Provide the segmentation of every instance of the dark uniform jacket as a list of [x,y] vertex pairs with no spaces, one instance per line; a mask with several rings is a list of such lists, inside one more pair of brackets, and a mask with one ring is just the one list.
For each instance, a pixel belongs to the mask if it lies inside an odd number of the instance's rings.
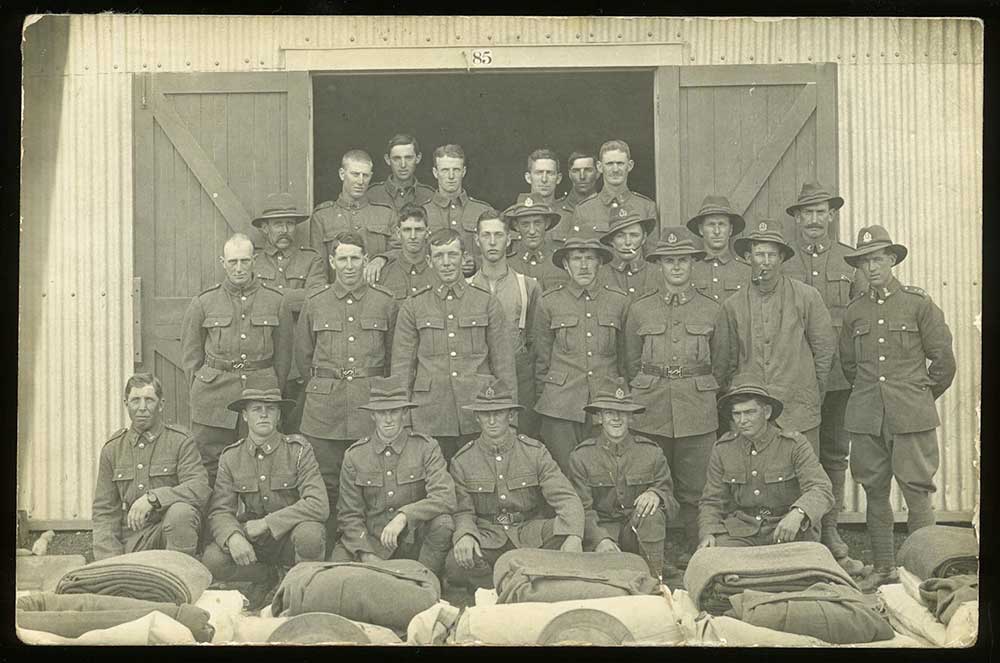
[[383,267],[378,280],[378,284],[391,291],[397,300],[403,300],[414,295],[419,290],[433,283],[435,278],[433,270],[424,257],[417,263],[409,263],[401,251],[397,258]]
[[296,318],[301,309],[307,293],[326,284],[326,272],[320,254],[311,247],[292,247],[284,251],[272,246],[257,250],[254,270],[258,279],[263,283],[283,292],[287,299],[287,305]]
[[712,373],[711,342],[720,308],[714,301],[699,293],[692,287],[677,295],[669,295],[661,276],[657,289],[635,300],[626,318],[625,331],[626,368],[634,399],[647,408],[645,413],[635,415],[632,426],[635,431],[675,438],[703,434],[718,429],[716,398],[719,386]]
[[309,295],[296,329],[295,359],[299,370],[308,380],[301,429],[304,434],[327,439],[354,440],[373,431],[373,423],[368,413],[357,408],[369,401],[369,379],[374,376],[383,377],[388,374],[393,330],[398,309],[392,293],[378,285],[368,286],[362,281],[350,291],[339,282],[335,282]]
[[563,197],[556,200],[556,210],[560,213],[561,219],[559,223],[548,233],[553,241],[556,248],[562,245],[571,231],[575,211],[580,202],[590,196],[579,196],[572,187]]
[[168,507],[177,502],[187,503],[199,510],[203,509],[211,493],[206,472],[200,454],[190,433],[178,426],[162,424],[141,434],[133,428],[124,428],[116,432],[103,447],[101,451],[92,509],[94,559],[102,559],[124,553],[124,541],[135,533],[127,528],[127,515],[134,501],[149,492],[156,496],[161,508],[150,512],[147,523],[157,523]]
[[503,442],[497,446],[481,437],[463,446],[452,459],[450,470],[455,482],[457,503],[453,541],[457,542],[465,534],[473,535],[483,549],[499,549],[509,541],[517,548],[539,548],[543,545],[542,530],[544,520],[555,517],[554,536],[573,535],[583,537],[585,518],[582,505],[570,482],[561,472],[544,445],[511,429]]
[[462,234],[466,252],[470,252],[474,255],[477,265],[481,263],[481,259],[478,246],[475,241],[477,233],[477,220],[482,213],[491,208],[489,204],[471,197],[463,189],[459,194],[450,197],[438,191],[424,207],[427,214],[428,231],[432,233],[437,230],[447,228],[457,231]]
[[749,287],[752,269],[747,263],[741,261],[731,251],[725,255],[717,257],[706,256],[703,260],[693,262],[692,275],[692,281],[695,288],[704,295],[721,304],[729,297],[742,291]]
[[783,430],[770,422],[758,441],[753,441],[733,431],[723,435],[714,446],[709,460],[705,488],[699,504],[699,538],[717,534],[727,534],[738,537],[750,537],[760,533],[762,525],[774,526],[791,508],[799,507],[804,510],[811,526],[818,526],[822,517],[832,506],[833,499],[830,481],[815,455],[808,440],[800,433]]
[[354,555],[363,552],[373,553],[387,560],[393,552],[381,544],[380,537],[383,529],[399,512],[406,515],[407,525],[403,536],[412,538],[417,526],[440,515],[452,513],[456,509],[455,487],[437,442],[433,438],[405,429],[388,443],[376,434],[362,438],[347,450],[341,472],[340,491],[338,499],[338,522],[342,535],[341,542]]
[[603,526],[609,523],[624,523],[633,515],[635,498],[650,489],[659,497],[668,522],[678,514],[679,506],[673,494],[673,483],[667,461],[659,445],[643,437],[629,434],[618,444],[612,443],[603,435],[581,442],[570,454],[570,478],[582,502],[586,520],[584,546],[590,548],[606,538],[618,541]]
[[279,541],[302,522],[325,522],[329,516],[329,506],[326,488],[311,446],[301,435],[286,435],[277,432],[258,446],[248,437],[226,447],[220,456],[218,473],[208,514],[210,532],[215,542],[226,551],[228,538],[237,531],[246,535],[244,522],[263,517],[274,539]]
[[[619,208],[624,207],[639,214],[643,218],[659,219],[655,201],[641,194],[626,189],[619,195],[615,196],[605,188],[580,202],[575,209],[574,222],[594,228],[598,233],[606,233],[609,229],[609,223],[613,213],[617,214]],[[659,237],[658,225],[650,235],[649,242],[655,244]]]
[[[867,289],[867,281],[861,270],[856,270],[844,261],[844,256],[854,250],[850,245],[828,239],[813,243],[807,243],[800,240],[795,249],[796,253],[784,266],[785,275],[811,285],[818,290],[831,316],[835,335],[839,339],[847,306],[856,294]],[[827,391],[850,389],[850,385],[845,379],[839,358],[839,353],[835,353],[829,376],[826,382]]]
[[631,262],[624,261],[615,256],[611,262],[603,266],[601,276],[606,283],[612,284],[628,294],[631,301],[657,288],[660,277],[660,271],[657,265],[648,263],[641,257]]
[[941,310],[924,291],[916,287],[902,285],[893,277],[884,289],[871,288],[861,294],[848,306],[839,345],[844,373],[849,383],[853,384],[845,418],[845,428],[851,432],[880,436],[884,425],[891,434],[931,430],[940,424],[934,401],[950,387],[956,372],[956,363],[952,347],[952,336]]
[[[558,240],[553,233],[565,222],[572,217],[573,208],[566,204],[566,196],[556,198],[550,203],[545,203],[539,195],[530,192],[517,194],[517,204],[523,204],[529,197],[537,204],[541,203],[546,204],[555,212],[560,215],[560,220],[553,229],[545,233],[544,248],[549,255],[565,241],[565,232]],[[528,250],[520,241],[514,228],[512,228],[515,238],[511,248],[513,253],[523,253]]]
[[628,294],[612,285],[601,284],[599,278],[585,290],[573,282],[557,286],[543,293],[536,321],[535,342],[537,391],[539,395],[535,409],[539,414],[571,421],[584,422],[587,416],[583,409],[604,377],[614,379],[623,375],[624,349],[623,325],[628,304]]
[[392,207],[397,215],[397,223],[399,213],[402,207],[408,204],[422,206],[431,200],[435,192],[433,188],[420,183],[414,178],[409,186],[402,187],[398,186],[395,180],[390,176],[385,181],[372,185],[367,192],[368,197],[371,202],[381,205]]
[[398,240],[394,236],[394,229],[398,225],[395,210],[390,206],[373,203],[367,195],[357,201],[342,192],[336,201],[326,201],[317,205],[310,220],[310,244],[320,255],[325,266],[329,266],[330,244],[339,233],[351,231],[360,234],[364,241],[366,254],[370,257],[383,256],[399,249]]
[[411,412],[413,428],[433,436],[455,436],[479,432],[479,426],[473,414],[460,406],[472,403],[476,394],[495,378],[499,378],[516,390],[514,362],[514,330],[507,322],[498,300],[481,287],[461,279],[448,286],[435,275],[433,286],[428,286],[403,303],[399,311],[393,342],[391,375],[404,377],[412,392],[412,400],[420,406]]
[[291,312],[282,292],[254,278],[241,289],[227,280],[204,291],[193,299],[186,311],[182,325],[181,352],[182,366],[191,384],[190,403],[192,421],[205,425],[235,429],[238,414],[228,409],[228,405],[240,397],[243,389],[249,386],[260,389],[275,387],[283,389],[292,363],[293,325]]
[[551,258],[552,252],[545,244],[537,250],[531,250],[520,246],[516,253],[508,257],[508,264],[511,269],[536,279],[539,283],[543,291],[550,289],[557,285],[568,282],[569,277],[566,271],[554,265]]

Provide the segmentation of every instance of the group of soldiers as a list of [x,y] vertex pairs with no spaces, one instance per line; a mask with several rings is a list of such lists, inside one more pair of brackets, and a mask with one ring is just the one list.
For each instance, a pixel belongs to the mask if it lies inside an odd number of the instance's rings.
[[[501,212],[467,195],[465,155],[459,145],[442,145],[432,153],[436,190],[416,181],[415,170],[423,155],[414,136],[396,135],[383,155],[392,175],[372,187],[373,161],[364,151],[350,150],[340,163],[341,195],[306,214],[285,194],[271,194],[254,223],[262,245],[239,233],[227,239],[220,259],[227,279],[194,297],[181,325],[183,367],[189,377],[192,432],[162,422],[162,387],[151,374],[136,374],[126,384],[125,403],[132,422],[103,448],[93,511],[95,558],[159,546],[198,555],[220,581],[306,560],[369,561],[407,556],[460,585],[490,586],[492,565],[505,550],[527,547],[639,553],[655,576],[675,573],[698,547],[762,545],[800,540],[820,540],[868,592],[894,579],[893,513],[888,496],[894,476],[906,502],[909,531],[935,522],[930,497],[938,464],[936,399],[950,386],[956,370],[951,335],[941,311],[921,288],[899,284],[892,271],[908,254],[880,224],[864,227],[854,248],[830,236],[834,214],[845,201],[820,183],[806,183],[787,209],[798,230],[788,241],[776,219],[745,220],[722,195],[710,194],[685,226],[660,226],[655,202],[627,188],[633,163],[627,143],[610,139],[595,153],[573,152],[567,163],[572,190],[556,199],[562,172],[559,158],[548,148],[531,152],[524,176],[531,189]],[[848,465],[865,490],[873,566],[853,560],[837,529]],[[681,528],[684,542],[670,556],[665,554],[667,524]],[[295,246],[293,232],[307,222],[310,246]]]

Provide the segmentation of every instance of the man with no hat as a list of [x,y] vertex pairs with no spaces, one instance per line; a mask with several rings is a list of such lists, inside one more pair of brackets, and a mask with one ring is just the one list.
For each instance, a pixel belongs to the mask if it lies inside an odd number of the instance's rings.
[[687,228],[702,239],[705,255],[693,265],[692,279],[694,286],[699,292],[720,304],[733,295],[743,291],[749,287],[752,269],[733,251],[732,238],[743,232],[746,224],[744,218],[733,209],[728,199],[724,196],[709,194],[704,199],[698,213],[687,222]]
[[332,560],[369,562],[387,559],[416,559],[441,578],[454,531],[452,513],[456,508],[454,484],[437,443],[433,438],[405,428],[404,412],[417,406],[408,399],[406,385],[399,377],[371,379],[369,403],[358,407],[369,412],[375,426],[375,432],[362,438],[346,451],[341,475],[338,510],[339,527],[342,534],[332,554]]
[[645,411],[645,407],[632,399],[623,379],[613,380],[607,379],[586,408],[601,426],[601,434],[582,442],[570,453],[570,478],[581,499],[586,519],[583,544],[586,551],[605,552],[625,551],[640,554],[646,561],[654,578],[662,576],[664,565],[663,554],[667,523],[676,516],[678,508],[674,495],[670,469],[658,444],[630,431],[633,417]]
[[382,182],[372,185],[368,192],[369,199],[374,203],[392,207],[398,216],[405,205],[423,206],[434,196],[434,189],[419,182],[416,176],[416,168],[422,160],[422,154],[416,137],[410,134],[401,133],[393,135],[388,142],[383,160],[390,169],[390,175]]
[[[625,207],[634,212],[644,219],[648,218],[659,219],[655,201],[628,188],[628,177],[635,165],[629,146],[625,141],[615,139],[604,142],[599,149],[598,171],[603,177],[603,188],[578,204],[574,211],[575,221],[584,225],[597,227],[598,232],[603,233],[609,231],[609,220],[617,217],[619,208]],[[650,234],[658,240],[658,234],[655,228]],[[570,236],[570,229],[566,227],[566,235]]]
[[636,401],[645,407],[645,413],[635,417],[632,428],[660,445],[670,467],[675,497],[680,504],[679,519],[684,529],[686,553],[693,552],[699,541],[697,526],[698,502],[703,490],[709,457],[715,440],[718,423],[716,400],[719,385],[712,372],[712,341],[720,308],[713,300],[697,291],[691,284],[692,265],[703,258],[702,241],[683,227],[664,227],[662,239],[646,257],[656,277],[655,288],[635,300],[629,310],[625,326],[626,369]]
[[936,429],[940,422],[934,402],[949,388],[957,372],[951,334],[942,312],[926,292],[917,287],[900,284],[892,270],[907,257],[907,248],[893,242],[884,227],[876,225],[860,229],[856,250],[844,256],[848,264],[862,271],[869,285],[847,307],[839,343],[840,354],[845,377],[852,386],[844,424],[850,436],[852,477],[864,487],[867,500],[866,522],[874,558],[873,574],[860,583],[864,591],[873,591],[881,584],[896,581],[893,536],[893,514],[889,498],[893,476],[907,505],[907,524],[909,533],[936,522],[929,496],[935,491],[934,476],[940,463]]
[[564,242],[569,231],[573,224],[573,218],[576,207],[584,200],[596,193],[600,174],[597,165],[597,159],[593,150],[583,149],[578,149],[571,152],[567,160],[567,172],[572,185],[570,189],[564,197],[559,200],[556,210],[561,216],[561,221],[551,232],[551,236],[557,247]]
[[579,496],[541,443],[523,434],[518,434],[513,427],[516,411],[521,409],[504,379],[489,383],[475,395],[475,401],[462,406],[475,414],[481,432],[478,437],[461,448],[454,456],[450,470],[455,482],[457,505],[455,520],[454,547],[446,561],[446,573],[451,582],[482,587],[493,587],[492,567],[504,552],[517,548],[542,548],[581,553],[585,519]]
[[395,298],[400,303],[433,281],[433,271],[430,267],[428,252],[428,229],[427,214],[424,208],[409,204],[403,206],[399,213],[399,221],[396,230],[399,236],[400,250],[398,256],[381,271],[378,281],[379,285],[392,291]]

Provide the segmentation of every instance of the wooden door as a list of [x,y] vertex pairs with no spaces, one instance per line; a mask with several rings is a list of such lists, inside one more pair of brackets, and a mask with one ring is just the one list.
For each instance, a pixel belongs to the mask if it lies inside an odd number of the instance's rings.
[[837,113],[836,64],[661,67],[657,71],[655,82],[658,184],[657,197],[663,225],[682,224],[695,215],[705,194],[723,193],[747,219],[749,228],[758,219],[769,218],[785,222],[786,240],[794,238],[794,222],[784,211],[795,200],[803,182],[817,179],[836,189],[838,182]]
[[[136,370],[153,371],[164,383],[167,421],[189,424],[188,384],[180,367],[180,331],[183,314],[192,297],[224,277],[219,259],[224,241],[235,232],[245,233],[258,243],[260,237],[250,223],[268,193],[288,191],[303,209],[311,209],[311,83],[307,72],[263,72],[259,73],[149,74],[136,76],[134,83],[134,163],[135,347]],[[300,241],[307,241],[302,223]]]

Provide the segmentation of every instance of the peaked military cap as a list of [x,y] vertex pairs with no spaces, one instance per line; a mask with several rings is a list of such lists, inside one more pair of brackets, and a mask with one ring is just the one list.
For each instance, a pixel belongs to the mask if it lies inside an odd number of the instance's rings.
[[646,407],[634,401],[623,378],[612,379],[605,377],[602,381],[601,385],[591,401],[583,409],[588,412],[593,413],[603,409],[634,413],[640,413],[645,411]]
[[358,406],[359,410],[380,411],[402,408],[414,408],[418,405],[410,401],[407,387],[401,375],[390,377],[372,377],[369,382],[369,400],[367,404]]
[[797,200],[795,203],[786,208],[787,215],[795,216],[795,210],[802,206],[824,202],[829,202],[831,210],[836,210],[843,206],[844,199],[834,194],[824,186],[816,181],[803,184]]
[[738,396],[752,396],[770,405],[772,409],[770,420],[775,421],[784,409],[781,401],[771,396],[763,384],[745,376],[737,376],[732,385],[719,399],[718,405],[721,412],[728,413],[734,399]]
[[739,234],[744,230],[746,223],[743,217],[733,209],[728,199],[724,196],[710,194],[706,195],[697,214],[689,220],[686,225],[691,232],[697,235],[701,236],[700,227],[701,222],[707,215],[718,214],[725,215],[729,217],[732,228],[731,234],[734,236]]
[[607,245],[612,245],[612,239],[616,233],[624,228],[637,224],[640,224],[648,237],[656,227],[657,220],[652,217],[646,217],[624,207],[612,208],[609,221],[609,230],[600,237],[600,242]]
[[702,239],[683,226],[672,226],[661,229],[661,238],[657,245],[646,256],[647,262],[657,262],[663,257],[693,256],[697,259],[702,259],[705,255]]
[[269,194],[265,200],[260,215],[252,220],[252,225],[260,229],[266,221],[273,219],[291,219],[297,224],[302,222],[309,218],[310,214],[298,211],[294,199],[289,192]]
[[751,226],[751,233],[747,236],[738,238],[733,242],[734,249],[739,255],[744,255],[750,252],[753,242],[770,242],[778,245],[782,254],[784,263],[795,255],[794,249],[784,240],[781,222],[769,219],[761,219],[756,224]]
[[247,388],[242,391],[241,397],[228,405],[228,409],[237,412],[241,412],[250,402],[261,402],[278,404],[280,408],[284,408],[294,406],[296,402],[291,399],[283,399],[279,388],[259,389]]
[[494,411],[516,409],[525,409],[514,401],[512,391],[503,379],[495,379],[487,384],[476,396],[474,402],[463,406],[463,409],[474,411]]
[[879,225],[872,225],[862,228],[859,233],[856,250],[844,256],[844,260],[853,267],[858,267],[863,257],[871,253],[884,249],[888,250],[896,256],[896,264],[901,263],[909,253],[905,246],[893,243],[887,230]]
[[547,223],[546,230],[550,230],[558,224],[561,218],[560,214],[556,212],[549,206],[540,200],[533,199],[530,195],[522,200],[506,208],[501,214],[501,219],[509,226],[519,218],[538,215],[545,218]]

